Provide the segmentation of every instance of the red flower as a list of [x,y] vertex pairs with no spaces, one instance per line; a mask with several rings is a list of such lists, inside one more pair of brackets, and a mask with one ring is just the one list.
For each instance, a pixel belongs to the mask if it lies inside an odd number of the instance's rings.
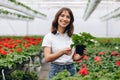
[[21,43],[23,41],[20,40],[16,40],[17,43]]
[[89,59],[87,58],[89,57],[85,55],[83,58],[85,60]]
[[88,71],[85,65],[83,64],[82,63],[82,67],[79,71],[79,75],[80,74],[84,76],[88,74]]
[[4,48],[2,47],[4,46],[0,45],[0,49]]
[[120,66],[120,61],[117,61],[116,64],[118,66]]
[[7,55],[7,52],[3,49],[1,49],[0,52],[0,54],[5,55]]
[[97,56],[93,59],[97,62],[100,62],[100,58],[101,57]]
[[31,46],[31,44],[29,42],[27,45],[27,42],[24,46],[24,48],[27,48]]
[[113,56],[117,55],[117,51],[116,50],[112,52],[111,55],[112,56]]
[[22,52],[22,48],[17,48],[16,51],[18,52]]
[[10,52],[14,52],[14,50],[12,49],[10,49]]
[[101,55],[103,55],[105,53],[101,51],[101,52],[98,53]]

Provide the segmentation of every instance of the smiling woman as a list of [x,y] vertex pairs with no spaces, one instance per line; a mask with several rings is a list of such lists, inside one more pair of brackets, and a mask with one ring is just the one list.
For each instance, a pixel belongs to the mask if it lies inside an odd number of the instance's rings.
[[73,76],[76,72],[76,68],[74,64],[74,60],[81,59],[79,58],[83,57],[77,54],[74,57],[74,53],[73,49],[70,48],[70,46],[72,42],[71,37],[73,33],[74,27],[73,23],[74,21],[74,17],[72,12],[70,8],[64,8],[66,7],[62,8],[56,13],[56,14],[54,19],[52,23],[52,26],[51,33],[46,34],[43,40],[42,46],[44,49],[44,53],[46,62],[51,62],[49,74],[49,78],[51,79],[52,78],[58,73],[61,71],[63,71],[65,69],[70,72],[70,75]]

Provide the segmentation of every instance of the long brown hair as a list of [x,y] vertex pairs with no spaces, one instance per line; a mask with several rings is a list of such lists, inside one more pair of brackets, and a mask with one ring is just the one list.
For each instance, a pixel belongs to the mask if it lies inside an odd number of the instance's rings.
[[73,26],[74,18],[73,14],[71,10],[72,9],[67,8],[63,7],[65,8],[62,8],[57,12],[53,21],[52,24],[51,32],[54,34],[58,33],[57,32],[58,26],[58,19],[60,15],[63,11],[68,11],[68,12],[70,15],[70,22],[68,26],[66,28],[64,32],[68,31],[67,32],[68,36],[71,37],[73,33],[74,29],[74,24]]

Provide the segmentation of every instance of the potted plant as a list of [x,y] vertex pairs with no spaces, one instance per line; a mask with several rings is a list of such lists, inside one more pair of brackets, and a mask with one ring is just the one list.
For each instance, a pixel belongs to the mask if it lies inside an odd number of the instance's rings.
[[78,54],[83,55],[83,50],[87,47],[92,45],[96,43],[96,39],[95,41],[96,37],[93,36],[89,33],[83,32],[78,34],[74,34],[72,35],[72,39],[73,43],[69,46],[72,48],[75,47],[77,55]]

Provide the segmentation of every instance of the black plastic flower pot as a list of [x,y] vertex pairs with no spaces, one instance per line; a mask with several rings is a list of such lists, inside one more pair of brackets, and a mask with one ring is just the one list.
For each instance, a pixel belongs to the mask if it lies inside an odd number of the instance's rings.
[[76,45],[76,53],[80,55],[83,55],[83,53],[86,47],[85,45]]

